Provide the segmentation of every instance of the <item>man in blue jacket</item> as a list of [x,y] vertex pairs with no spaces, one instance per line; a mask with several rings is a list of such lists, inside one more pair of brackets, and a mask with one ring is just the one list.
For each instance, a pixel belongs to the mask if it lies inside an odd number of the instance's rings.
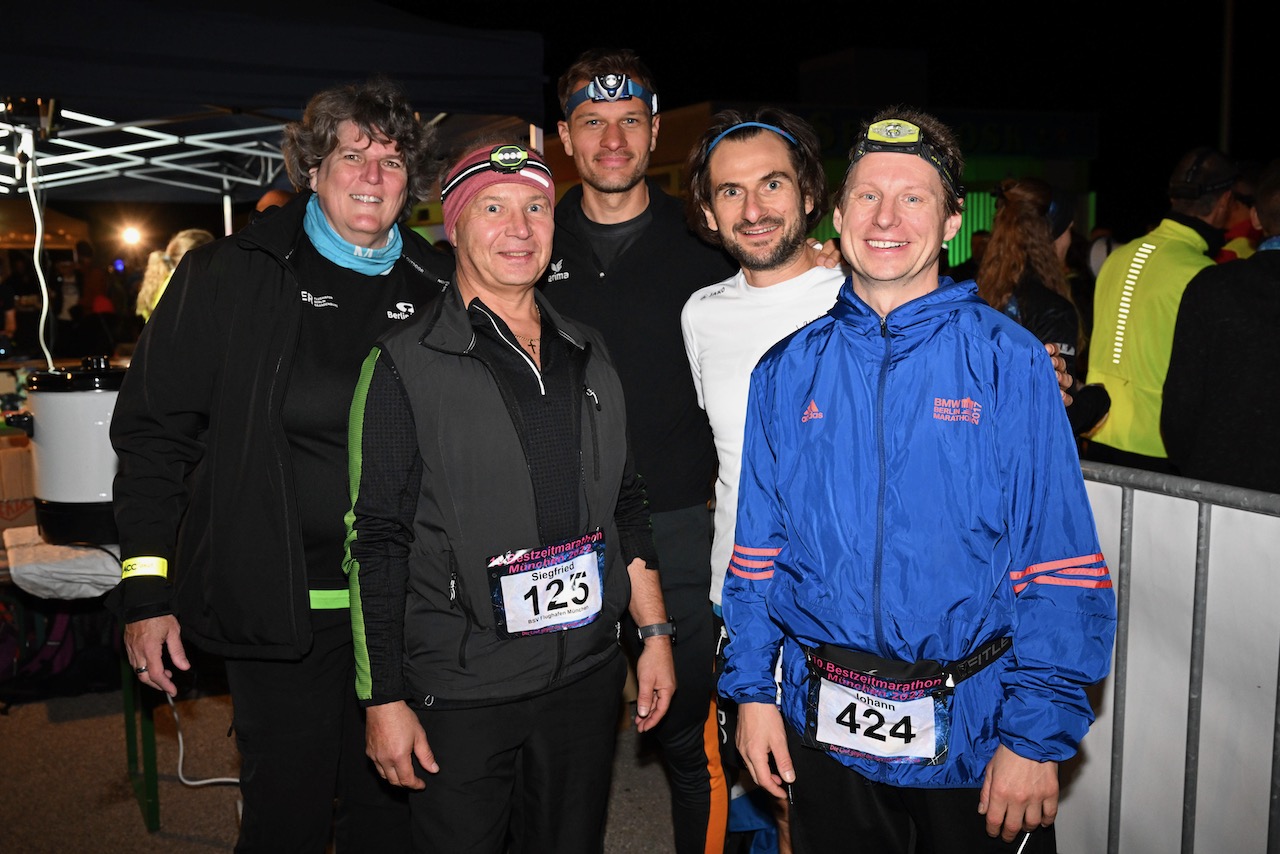
[[854,840],[867,851],[1053,851],[1058,792],[1057,763],[1073,755],[1094,717],[1084,689],[1107,673],[1114,633],[1114,599],[1049,356],[1033,337],[978,299],[975,285],[939,277],[939,252],[960,226],[962,158],[950,130],[926,114],[898,109],[878,115],[862,132],[837,199],[835,222],[852,272],[828,314],[769,349],[752,375],[746,422],[734,550],[724,591],[724,615],[730,638],[720,692],[739,704],[738,746],[756,782],[792,802],[792,841],[796,851],[840,850]]

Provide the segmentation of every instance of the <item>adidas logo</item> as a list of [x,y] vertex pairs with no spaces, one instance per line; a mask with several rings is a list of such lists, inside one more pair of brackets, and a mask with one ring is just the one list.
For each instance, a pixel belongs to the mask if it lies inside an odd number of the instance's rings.
[[802,423],[807,422],[811,420],[824,418],[824,414],[818,408],[815,401],[811,399],[810,403],[804,412],[801,419]]

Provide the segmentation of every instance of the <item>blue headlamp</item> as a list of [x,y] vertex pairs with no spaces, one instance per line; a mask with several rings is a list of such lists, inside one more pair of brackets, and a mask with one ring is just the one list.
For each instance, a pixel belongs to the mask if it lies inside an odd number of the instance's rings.
[[571,116],[576,107],[589,100],[595,102],[613,102],[638,98],[646,102],[653,116],[659,113],[658,97],[656,93],[633,81],[625,74],[609,73],[596,77],[583,88],[576,92],[567,99],[565,110],[566,120]]

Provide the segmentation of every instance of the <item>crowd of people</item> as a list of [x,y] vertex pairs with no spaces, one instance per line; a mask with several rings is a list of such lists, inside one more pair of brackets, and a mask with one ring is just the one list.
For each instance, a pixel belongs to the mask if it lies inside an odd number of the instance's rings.
[[[876,852],[1055,852],[1059,763],[1073,757],[1094,718],[1086,691],[1108,673],[1116,605],[1079,467],[1082,449],[1166,460],[1188,475],[1211,477],[1242,462],[1223,434],[1189,426],[1230,409],[1222,381],[1247,343],[1219,332],[1229,311],[1270,323],[1280,197],[1274,170],[1250,187],[1258,257],[1214,264],[1238,172],[1216,151],[1200,150],[1174,172],[1174,211],[1154,235],[1115,249],[1097,276],[1070,261],[1076,199],[1034,176],[1000,182],[995,220],[969,277],[947,276],[942,255],[964,217],[963,154],[948,126],[917,109],[890,107],[863,123],[837,191],[830,194],[815,129],[778,106],[718,112],[690,150],[683,202],[647,176],[662,117],[654,74],[629,50],[589,50],[559,77],[559,137],[582,182],[557,198],[557,176],[527,140],[484,135],[445,152],[394,82],[381,78],[318,92],[283,138],[294,196],[222,241],[182,232],[147,279],[146,316],[112,423],[123,578],[111,597],[138,680],[172,696],[190,644],[226,660],[245,803],[237,851],[436,851],[600,851],[627,663],[635,674],[634,726],[658,746],[669,777],[676,851],[724,851],[733,789],[754,788],[768,800],[780,851],[840,850],[853,838]],[[438,186],[448,248],[435,247],[403,224],[410,210]],[[1186,277],[1150,305],[1144,278],[1168,267]],[[830,209],[839,238],[823,244],[807,236]],[[1226,297],[1235,271],[1248,283]],[[1169,334],[1147,340],[1147,321]]]

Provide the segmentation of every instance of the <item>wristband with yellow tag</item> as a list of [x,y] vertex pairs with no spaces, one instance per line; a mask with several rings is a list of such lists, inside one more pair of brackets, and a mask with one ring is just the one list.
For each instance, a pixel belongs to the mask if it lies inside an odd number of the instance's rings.
[[153,576],[167,579],[168,569],[168,563],[167,559],[151,556],[140,556],[124,560],[122,564],[122,580],[136,577]]

